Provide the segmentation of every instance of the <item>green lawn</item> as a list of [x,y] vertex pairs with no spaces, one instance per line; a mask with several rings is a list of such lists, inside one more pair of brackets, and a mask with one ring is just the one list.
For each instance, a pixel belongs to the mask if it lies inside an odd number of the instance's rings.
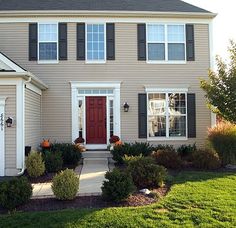
[[159,203],[149,206],[137,208],[112,208],[96,210],[92,209],[78,210],[69,210],[54,212],[22,213],[18,213],[14,215],[10,215],[0,216],[0,227],[91,227],[95,228],[100,227],[191,227],[195,226],[202,227],[236,227],[236,173],[223,173],[201,172],[182,172],[173,178],[174,185],[168,195]]

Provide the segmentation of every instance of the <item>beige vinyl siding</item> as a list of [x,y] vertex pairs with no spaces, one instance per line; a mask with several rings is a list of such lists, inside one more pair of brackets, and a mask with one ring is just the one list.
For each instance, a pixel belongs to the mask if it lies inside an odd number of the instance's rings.
[[204,95],[202,91],[199,87],[199,77],[207,78],[207,71],[210,65],[209,50],[208,24],[195,24],[195,45],[196,61],[183,64],[148,64],[144,61],[137,61],[137,24],[133,23],[115,23],[116,57],[116,61],[109,61],[105,64],[87,64],[83,61],[76,61],[76,23],[68,23],[68,61],[60,61],[59,64],[47,64],[43,65],[28,61],[28,24],[24,23],[6,24],[0,24],[0,49],[10,57],[27,69],[36,75],[48,85],[49,89],[43,93],[42,100],[42,135],[53,140],[64,141],[71,141],[71,98],[70,81],[121,81],[121,105],[126,101],[130,104],[130,112],[124,113],[121,106],[121,132],[122,140],[127,141],[133,141],[138,140],[138,93],[142,93],[145,91],[144,86],[149,85],[159,87],[189,87],[189,92],[196,92],[197,104],[197,138],[186,141],[169,141],[170,144],[175,144],[192,143],[196,141],[199,145],[203,144],[205,139],[207,126],[210,126],[210,113],[205,104]]
[[[11,127],[6,127],[5,130],[5,169],[8,170],[16,170],[16,124],[12,124],[14,125]],[[15,122],[16,118],[16,87],[14,86],[6,86],[0,85],[0,96],[2,96],[7,97],[5,107],[5,118],[12,117]],[[0,83],[1,85],[1,80]]]
[[38,147],[40,143],[41,139],[41,95],[38,94],[27,88],[25,90],[25,146],[31,146],[32,150],[36,150]]

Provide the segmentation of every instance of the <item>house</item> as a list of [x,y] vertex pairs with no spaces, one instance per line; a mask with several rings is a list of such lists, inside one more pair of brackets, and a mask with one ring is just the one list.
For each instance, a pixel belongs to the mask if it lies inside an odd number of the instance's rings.
[[216,120],[206,106],[203,92],[199,86],[199,77],[207,77],[207,71],[212,65],[212,21],[216,14],[178,0],[47,0],[27,0],[23,1],[13,0],[0,0],[0,176],[12,176],[21,174],[24,169],[25,147],[30,146],[35,150],[43,138],[61,142],[71,142],[80,136],[85,139],[86,147],[90,149],[105,149],[111,135],[119,135],[123,141],[129,142],[140,141],[161,144],[165,143],[176,145],[197,143],[198,147],[205,143],[206,129]]

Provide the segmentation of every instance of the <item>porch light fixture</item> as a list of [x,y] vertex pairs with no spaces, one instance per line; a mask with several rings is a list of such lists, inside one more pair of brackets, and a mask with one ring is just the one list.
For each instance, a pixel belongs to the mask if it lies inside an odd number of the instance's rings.
[[129,111],[129,107],[130,107],[128,103],[126,101],[123,106],[124,110],[124,112],[128,112]]
[[6,121],[7,127],[12,127],[13,123],[13,118],[12,117],[8,117]]

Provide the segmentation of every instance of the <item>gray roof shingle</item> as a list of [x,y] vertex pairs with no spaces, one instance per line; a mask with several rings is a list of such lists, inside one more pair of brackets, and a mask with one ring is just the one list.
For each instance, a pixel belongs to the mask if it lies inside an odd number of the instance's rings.
[[210,12],[200,8],[189,4],[180,0],[0,0],[0,11],[8,10],[13,11],[20,10],[78,10],[101,11],[146,11],[169,12],[183,12],[206,13]]

